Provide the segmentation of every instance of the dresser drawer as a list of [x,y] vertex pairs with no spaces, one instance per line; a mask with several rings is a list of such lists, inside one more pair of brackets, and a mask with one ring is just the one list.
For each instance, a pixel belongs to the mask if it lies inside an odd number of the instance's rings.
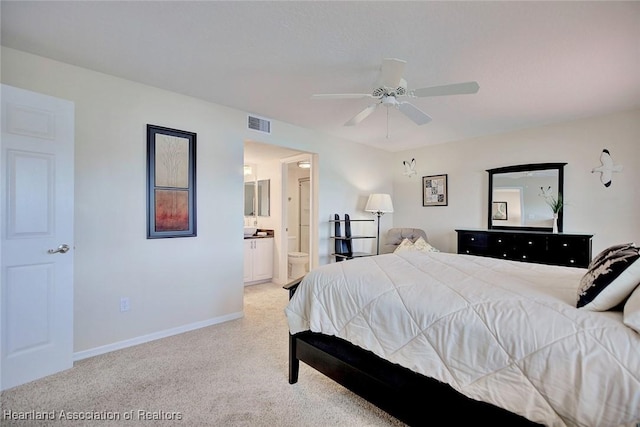
[[487,234],[488,247],[486,252],[487,256],[506,259],[512,259],[514,255],[515,247],[514,240],[512,235],[496,234]]
[[474,255],[487,255],[488,240],[488,236],[482,233],[466,232],[458,233],[458,249],[459,253],[469,254]]
[[586,268],[591,260],[591,239],[580,235],[553,235],[549,237],[548,252],[549,259],[560,265]]
[[527,234],[514,236],[515,246],[512,259],[527,262],[545,262],[549,259],[547,252],[548,247],[547,236],[541,235]]

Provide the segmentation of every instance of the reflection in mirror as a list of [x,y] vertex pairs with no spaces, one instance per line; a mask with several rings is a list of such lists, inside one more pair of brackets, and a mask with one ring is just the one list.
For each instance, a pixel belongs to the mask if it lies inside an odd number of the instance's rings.
[[255,207],[255,182],[251,181],[252,182],[244,182],[244,216],[256,216]]
[[[489,174],[489,211],[488,225],[490,229],[509,229],[551,231],[553,226],[553,213],[548,203],[552,199],[558,199],[563,192],[563,168],[566,163],[544,163],[512,166],[488,170]],[[562,232],[562,209],[558,216],[558,229]]]
[[270,216],[270,180],[259,180],[257,183],[257,205],[258,207],[257,216],[263,216],[267,217]]

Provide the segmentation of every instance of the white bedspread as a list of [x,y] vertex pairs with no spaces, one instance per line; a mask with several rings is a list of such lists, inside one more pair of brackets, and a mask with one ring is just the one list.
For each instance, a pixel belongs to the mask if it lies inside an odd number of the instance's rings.
[[547,426],[633,426],[640,421],[640,334],[625,326],[620,312],[592,312],[576,309],[577,288],[584,269],[541,265],[446,253],[405,252],[351,260],[323,266],[306,275],[285,311],[291,333],[309,330],[343,338],[384,358],[417,372],[447,383],[467,397],[488,402]]

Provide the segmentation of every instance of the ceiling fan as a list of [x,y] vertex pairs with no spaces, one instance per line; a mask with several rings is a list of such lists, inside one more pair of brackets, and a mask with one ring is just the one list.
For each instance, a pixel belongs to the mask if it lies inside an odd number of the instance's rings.
[[368,106],[346,122],[344,126],[354,126],[362,121],[381,105],[387,106],[387,124],[388,122],[388,109],[393,106],[418,125],[423,125],[431,121],[431,117],[409,102],[398,100],[402,97],[417,98],[425,97],[477,93],[479,89],[478,83],[474,81],[407,90],[407,83],[403,76],[406,61],[393,58],[385,58],[382,63],[379,77],[371,93],[316,94],[312,95],[312,99],[353,99],[372,98],[378,101]]

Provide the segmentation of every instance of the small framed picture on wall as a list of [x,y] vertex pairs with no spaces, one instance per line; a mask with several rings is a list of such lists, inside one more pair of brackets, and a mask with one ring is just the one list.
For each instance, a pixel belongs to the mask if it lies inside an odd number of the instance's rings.
[[424,176],[422,178],[423,206],[448,206],[448,191],[447,174]]

